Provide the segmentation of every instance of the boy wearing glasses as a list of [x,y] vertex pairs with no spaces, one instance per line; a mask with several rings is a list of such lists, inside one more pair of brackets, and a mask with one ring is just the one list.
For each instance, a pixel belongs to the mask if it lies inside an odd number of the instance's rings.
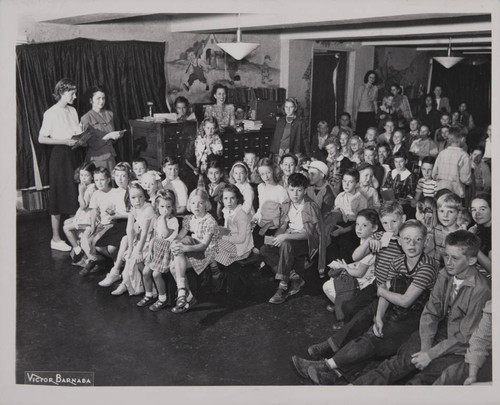
[[402,247],[404,254],[394,258],[390,264],[387,284],[379,284],[377,290],[378,304],[373,326],[361,336],[351,341],[341,348],[328,359],[317,361],[309,361],[294,356],[292,360],[297,370],[301,376],[311,379],[315,384],[334,384],[343,371],[362,361],[375,357],[388,357],[396,353],[398,347],[404,343],[412,333],[418,329],[420,316],[422,310],[436,279],[437,273],[437,264],[433,258],[424,254],[424,248],[427,235],[427,228],[417,220],[409,220],[402,225],[399,232],[398,242]]

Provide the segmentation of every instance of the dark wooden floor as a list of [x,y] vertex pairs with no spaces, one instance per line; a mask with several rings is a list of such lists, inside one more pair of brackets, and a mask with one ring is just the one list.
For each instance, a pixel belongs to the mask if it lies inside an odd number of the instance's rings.
[[307,346],[324,339],[330,334],[333,316],[325,310],[326,301],[322,294],[319,281],[311,282],[305,290],[281,305],[273,305],[266,303],[277,286],[268,273],[258,270],[254,271],[256,288],[245,299],[235,300],[224,296],[202,295],[200,304],[187,314],[175,315],[167,309],[156,313],[134,306],[141,297],[111,296],[110,289],[97,286],[103,276],[79,277],[79,267],[70,266],[69,254],[53,251],[49,248],[50,224],[48,215],[31,215],[18,217],[17,234],[17,297],[16,382],[22,384],[24,380],[24,371],[94,371],[96,385],[109,386],[228,385],[299,385],[307,383],[296,374],[291,363],[291,355],[296,354],[305,356]]

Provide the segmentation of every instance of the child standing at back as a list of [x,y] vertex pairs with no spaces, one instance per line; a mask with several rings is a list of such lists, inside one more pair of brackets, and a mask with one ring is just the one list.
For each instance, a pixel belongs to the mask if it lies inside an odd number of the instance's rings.
[[438,154],[433,170],[432,177],[437,181],[437,191],[444,188],[453,192],[463,199],[465,196],[465,186],[472,184],[471,161],[467,153],[461,147],[463,138],[459,131],[455,128],[450,128],[448,136],[448,147]]
[[162,169],[167,178],[162,182],[163,189],[167,189],[172,191],[175,196],[176,205],[175,210],[176,214],[181,214],[185,213],[187,204],[188,194],[188,190],[186,185],[179,177],[179,164],[178,160],[170,156],[166,156],[162,162]]
[[[179,228],[179,224],[175,215],[175,198],[172,192],[168,190],[160,190],[157,194],[154,204],[156,216],[153,220],[153,237],[149,245],[149,249],[144,268],[142,272],[145,291],[145,295],[143,299],[137,303],[137,306],[142,307],[152,304],[149,309],[154,312],[158,311],[167,306],[167,295],[165,282],[162,276],[170,270],[170,244],[176,238]],[[158,299],[153,305],[153,279],[158,292]]]
[[73,263],[78,263],[82,258],[84,254],[78,241],[78,237],[90,224],[90,214],[89,205],[92,194],[96,191],[96,187],[93,181],[93,172],[97,169],[93,162],[89,162],[84,164],[75,171],[75,179],[78,184],[78,199],[79,207],[74,217],[67,219],[64,223],[63,230],[73,248],[71,254]]
[[222,140],[218,134],[219,130],[217,119],[213,117],[209,117],[204,119],[201,125],[202,131],[197,137],[194,144],[196,164],[199,174],[204,174],[206,173],[208,158],[213,155],[222,156],[223,150]]
[[234,184],[238,187],[244,198],[244,202],[242,206],[243,210],[247,213],[254,215],[255,211],[254,210],[253,203],[255,195],[254,191],[251,185],[248,180],[249,175],[249,171],[248,167],[245,163],[241,162],[237,162],[233,164],[230,173],[230,182]]

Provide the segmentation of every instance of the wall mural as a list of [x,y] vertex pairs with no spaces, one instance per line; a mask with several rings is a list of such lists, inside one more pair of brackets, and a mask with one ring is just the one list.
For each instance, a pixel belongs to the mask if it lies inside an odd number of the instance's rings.
[[[192,103],[206,103],[211,101],[210,94],[213,87],[218,82],[230,88],[243,87],[279,87],[280,70],[273,66],[279,66],[279,42],[257,40],[262,45],[241,61],[237,61],[218,47],[216,43],[227,41],[218,38],[213,34],[207,35],[185,36],[183,48],[168,52],[177,59],[167,60],[167,70],[169,86],[168,98],[171,104],[179,96],[184,96]],[[178,55],[173,55],[174,51]]]
[[398,83],[403,87],[404,94],[411,100],[420,98],[426,90],[429,68],[429,54],[426,52],[419,52],[411,48],[383,47],[375,47],[374,68],[379,77],[379,99],[389,93],[391,84]]

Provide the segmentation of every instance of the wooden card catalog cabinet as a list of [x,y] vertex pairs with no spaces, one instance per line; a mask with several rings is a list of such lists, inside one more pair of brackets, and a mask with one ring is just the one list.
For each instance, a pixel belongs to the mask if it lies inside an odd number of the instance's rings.
[[164,157],[168,155],[173,156],[183,162],[185,152],[190,142],[195,142],[197,127],[197,122],[193,121],[189,121],[177,123],[162,123],[139,120],[131,120],[130,125],[132,133],[131,154],[132,158],[141,157],[146,158],[149,168],[159,170]]

